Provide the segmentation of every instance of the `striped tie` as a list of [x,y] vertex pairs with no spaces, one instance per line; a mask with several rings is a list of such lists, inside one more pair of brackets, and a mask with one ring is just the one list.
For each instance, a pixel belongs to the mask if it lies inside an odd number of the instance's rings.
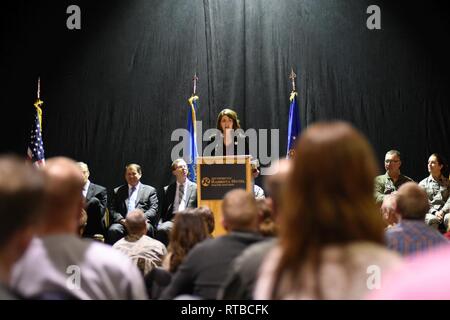
[[177,191],[179,191],[178,206],[180,206],[183,200],[184,194],[184,184],[180,184],[179,186],[179,190]]

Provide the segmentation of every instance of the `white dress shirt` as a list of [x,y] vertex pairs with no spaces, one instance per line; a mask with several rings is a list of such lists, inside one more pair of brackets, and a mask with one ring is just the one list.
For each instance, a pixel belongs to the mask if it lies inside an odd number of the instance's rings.
[[90,186],[90,182],[88,179],[84,186],[82,192],[83,195],[85,199],[86,198],[89,186]]
[[141,183],[140,182],[135,186],[135,190],[130,196],[131,189],[132,191],[133,186],[129,185],[128,186],[129,201],[128,208],[128,212],[129,212],[135,209],[136,205],[137,197],[140,187]]

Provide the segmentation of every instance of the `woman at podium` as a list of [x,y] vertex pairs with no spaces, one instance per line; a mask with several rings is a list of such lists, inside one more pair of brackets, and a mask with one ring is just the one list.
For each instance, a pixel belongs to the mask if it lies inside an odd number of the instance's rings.
[[223,109],[219,114],[217,118],[217,127],[218,131],[216,135],[211,136],[210,141],[215,141],[216,145],[212,153],[213,156],[222,156],[245,155],[249,154],[248,142],[246,136],[241,128],[237,113],[230,109]]

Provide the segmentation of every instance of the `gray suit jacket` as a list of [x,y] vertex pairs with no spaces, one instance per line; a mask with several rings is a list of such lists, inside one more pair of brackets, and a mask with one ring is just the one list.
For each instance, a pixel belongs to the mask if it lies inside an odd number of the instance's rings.
[[[156,189],[151,186],[147,185],[141,183],[137,196],[135,209],[139,209],[143,210],[146,217],[150,224],[156,227],[157,223],[159,219],[158,210],[158,201]],[[126,184],[121,186],[114,189],[113,197],[112,197],[110,214],[111,214],[113,224],[118,222],[126,217],[128,209],[129,196],[128,191],[128,185]]]
[[105,229],[104,220],[105,212],[107,205],[107,190],[102,186],[95,184],[91,182],[87,191],[86,198],[86,205],[85,207],[88,218],[86,227],[84,231],[84,236],[90,237],[96,234],[103,234]]

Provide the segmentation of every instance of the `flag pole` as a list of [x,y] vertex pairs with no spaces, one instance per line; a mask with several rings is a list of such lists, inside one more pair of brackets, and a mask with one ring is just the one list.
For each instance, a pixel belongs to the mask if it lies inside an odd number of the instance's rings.
[[40,77],[38,77],[38,82],[37,93],[37,97],[39,101],[40,98]]
[[189,155],[189,159],[187,159],[188,169],[189,174],[188,176],[191,181],[196,182],[196,172],[197,146],[197,137],[196,130],[197,132],[196,110],[197,100],[200,99],[196,95],[198,78],[196,71],[192,79],[193,83],[193,87],[192,96],[188,100],[190,107],[190,112],[188,116],[188,129],[190,138],[188,144]]
[[197,84],[199,78],[198,78],[196,73],[195,72],[193,79],[192,78],[193,82],[193,96],[197,95],[196,94]]
[[37,107],[40,107],[43,103],[42,99],[41,101],[40,98],[40,77],[38,77],[37,92],[37,99],[34,105]]

